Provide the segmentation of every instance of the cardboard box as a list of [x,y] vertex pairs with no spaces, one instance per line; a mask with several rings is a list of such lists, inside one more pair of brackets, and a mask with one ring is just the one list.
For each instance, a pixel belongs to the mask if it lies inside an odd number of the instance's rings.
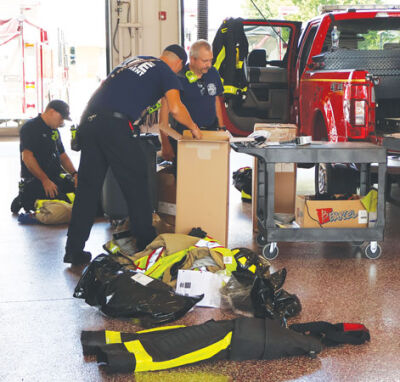
[[271,134],[267,141],[273,142],[277,142],[288,141],[292,140],[296,137],[297,133],[297,126],[294,124],[290,124],[268,123],[256,123],[254,126],[254,131],[261,130],[267,130]]
[[[275,166],[275,197],[274,208],[276,213],[285,213],[294,214],[295,207],[296,185],[296,165],[292,163],[277,163]],[[282,124],[274,123],[270,124],[258,123],[254,127],[254,131],[261,130],[268,130],[271,134],[268,141],[275,142],[289,141],[295,139],[297,132],[297,127],[293,124]],[[252,207],[253,232],[258,232],[256,209],[257,211],[257,190],[256,186],[258,181],[257,176],[258,159],[255,159],[253,169]]]
[[227,245],[228,227],[229,174],[229,158],[230,150],[229,135],[225,132],[203,131],[203,139],[194,141],[190,132],[184,132],[183,139],[178,141],[177,195],[176,200],[176,233],[187,234],[194,227],[200,227],[210,236],[218,240],[225,246]]
[[365,228],[368,224],[368,214],[360,199],[350,200],[312,200],[310,196],[297,195],[296,200],[296,221],[300,227],[305,228]]
[[158,202],[158,206],[157,213],[160,219],[156,227],[158,233],[175,233],[176,200],[176,180],[171,167],[166,167],[157,172],[157,182]]

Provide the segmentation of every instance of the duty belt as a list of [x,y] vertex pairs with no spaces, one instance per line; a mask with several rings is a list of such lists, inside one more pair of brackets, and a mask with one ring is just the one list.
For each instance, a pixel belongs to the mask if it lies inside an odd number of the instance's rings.
[[104,116],[114,118],[122,120],[127,121],[131,130],[133,138],[137,138],[140,134],[140,129],[139,125],[135,122],[132,122],[129,116],[119,112],[112,112],[104,111],[104,110],[100,112],[95,112],[89,113],[88,117],[86,118],[90,123],[97,115]]

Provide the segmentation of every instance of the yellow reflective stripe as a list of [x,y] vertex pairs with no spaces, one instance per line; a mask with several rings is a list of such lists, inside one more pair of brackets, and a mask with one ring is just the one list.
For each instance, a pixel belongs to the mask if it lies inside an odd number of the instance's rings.
[[252,198],[250,194],[248,194],[244,191],[242,189],[241,193],[241,197],[246,199],[250,199]]
[[159,331],[174,329],[185,327],[187,326],[185,325],[175,325],[171,326],[167,326],[154,328],[135,332],[139,334],[144,333]]
[[120,332],[116,331],[112,331],[106,330],[105,333],[105,343],[107,344],[111,344],[122,343],[121,334]]
[[120,247],[118,245],[111,241],[109,244],[108,248],[111,252],[112,254],[116,254],[120,249]]
[[222,63],[225,58],[226,54],[225,53],[225,46],[223,46],[221,50],[217,56],[216,60],[214,64],[214,66],[218,71]]
[[241,61],[239,60],[236,64],[236,68],[239,69],[241,69],[243,66],[243,61]]
[[174,254],[169,255],[165,257],[160,258],[155,264],[144,272],[145,275],[150,276],[157,279],[161,277],[165,271],[167,269],[174,264],[182,259],[186,254],[188,250],[189,249],[185,249]]
[[253,265],[251,265],[248,269],[250,272],[255,273],[256,271],[256,267],[253,263]]
[[231,345],[232,332],[229,332],[223,339],[213,344],[192,352],[170,360],[158,362],[153,362],[152,358],[143,347],[139,340],[130,341],[123,343],[127,350],[127,351],[134,354],[136,362],[135,372],[167,369],[200,361],[211,358]]
[[320,79],[314,78],[316,79],[302,79],[301,82],[333,82],[350,83],[366,83],[366,80],[364,79]]
[[225,85],[227,86],[224,86],[224,91],[225,93],[236,94],[239,89],[239,88],[229,85]]
[[247,261],[246,257],[240,257],[238,260],[240,264],[245,265]]
[[72,205],[75,199],[75,193],[73,192],[69,193],[66,193],[66,195],[70,201],[71,203]]
[[44,206],[42,205],[46,202],[54,202],[67,205],[70,206],[71,204],[63,200],[53,199],[38,199],[35,202],[35,206],[37,211],[38,210]]

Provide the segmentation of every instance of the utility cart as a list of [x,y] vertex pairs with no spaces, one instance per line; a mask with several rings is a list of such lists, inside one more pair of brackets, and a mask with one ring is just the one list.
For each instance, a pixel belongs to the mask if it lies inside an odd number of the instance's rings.
[[[382,250],[378,242],[384,240],[385,208],[386,154],[386,148],[365,142],[343,142],[339,143],[315,142],[308,145],[283,144],[259,147],[251,141],[242,143],[231,143],[232,148],[237,152],[251,155],[258,158],[257,173],[258,177],[257,190],[257,221],[259,232],[257,239],[257,244],[262,247],[263,256],[269,259],[275,259],[279,252],[277,241],[299,242],[322,241],[333,242],[349,241],[360,245],[365,242],[369,242],[364,248],[365,255],[371,259],[378,258],[381,254]],[[378,190],[377,219],[374,227],[358,228],[280,228],[276,226],[274,219],[274,197],[275,163],[357,163],[360,167],[360,195],[364,196],[368,193],[370,186],[370,165],[374,163],[378,164]]]

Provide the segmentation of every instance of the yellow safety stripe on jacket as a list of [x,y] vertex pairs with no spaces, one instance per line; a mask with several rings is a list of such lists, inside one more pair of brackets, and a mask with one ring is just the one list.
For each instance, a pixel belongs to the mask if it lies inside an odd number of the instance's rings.
[[42,208],[44,203],[47,202],[54,202],[67,205],[68,206],[72,205],[71,204],[63,200],[53,199],[37,199],[35,203],[36,208],[36,212]]
[[137,334],[148,333],[148,332],[163,331],[168,330],[182,328],[187,326],[185,325],[173,325],[171,326],[167,326],[154,328],[143,330],[136,332]]
[[214,64],[214,66],[219,72],[220,67],[226,56],[225,47],[224,45],[221,50],[218,54],[216,60]]
[[236,65],[236,69],[242,69],[243,65],[243,61],[239,61],[241,60],[237,61]]
[[234,252],[227,248],[223,247],[219,247],[217,248],[213,248],[211,249],[221,254],[223,258],[223,262],[225,266],[225,268],[228,272],[229,276],[233,270],[234,272],[237,268],[237,264],[236,260],[234,256]]
[[152,358],[143,347],[139,340],[125,342],[124,345],[127,351],[134,354],[136,362],[135,372],[151,371],[167,369],[201,361],[211,358],[220,352],[228,348],[230,345],[232,337],[232,332],[229,332],[224,338],[210,345],[192,352],[170,360],[158,362],[154,362]]
[[191,247],[188,249],[183,250],[171,255],[166,256],[160,259],[149,269],[144,273],[146,275],[157,279],[161,277],[167,269],[171,267],[174,264],[182,259],[187,253],[189,249],[194,247]]
[[163,247],[159,247],[151,252],[148,256],[143,257],[139,259],[134,262],[137,267],[137,271],[140,272],[144,273],[152,267],[164,254],[165,248]]
[[111,344],[122,343],[121,334],[121,333],[117,331],[113,331],[105,330],[105,343],[107,344]]
[[110,241],[107,246],[107,250],[109,250],[111,254],[116,254],[120,251],[120,247],[115,243],[112,241]]
[[71,193],[66,193],[66,195],[68,198],[71,204],[73,204],[75,199],[75,193],[73,192],[69,192]]

